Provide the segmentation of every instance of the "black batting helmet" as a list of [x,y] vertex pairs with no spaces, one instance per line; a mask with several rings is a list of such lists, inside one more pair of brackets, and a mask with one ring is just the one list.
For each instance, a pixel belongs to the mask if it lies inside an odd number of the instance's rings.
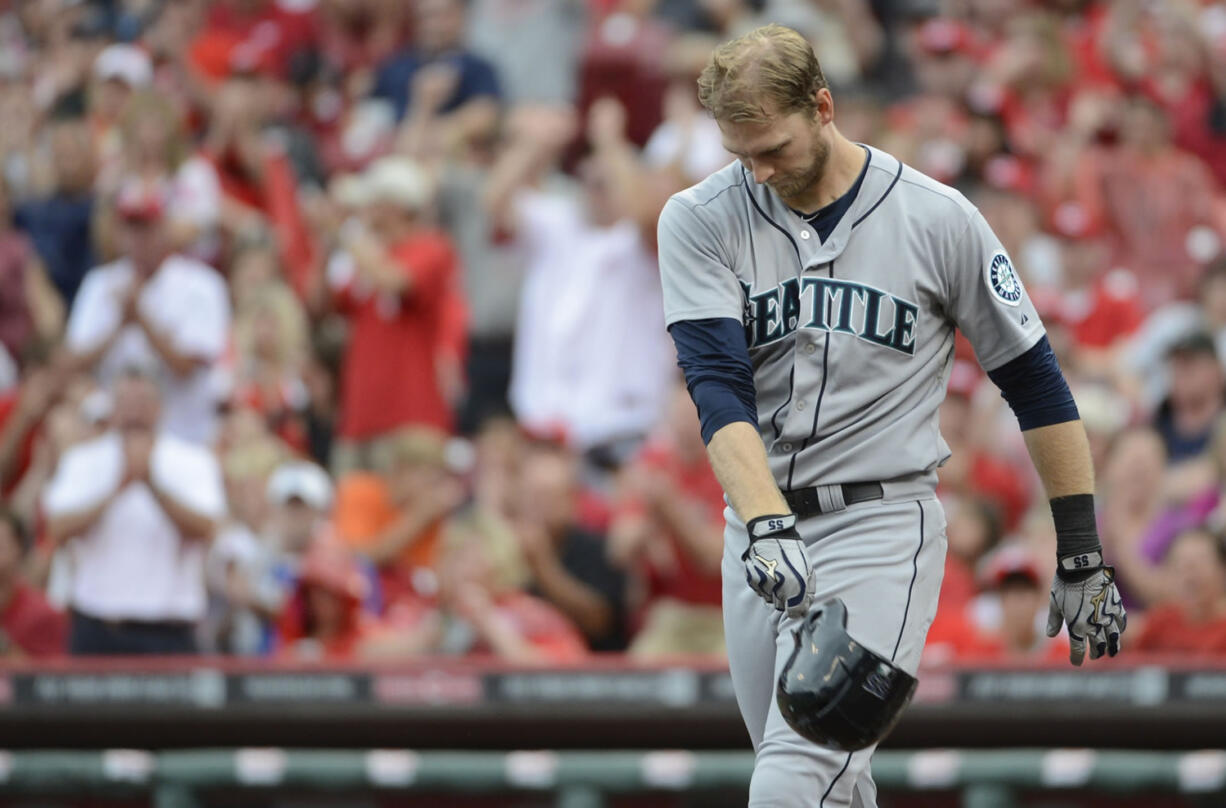
[[847,632],[847,608],[839,598],[831,598],[813,609],[794,633],[796,645],[778,680],[777,702],[784,719],[798,734],[820,745],[847,751],[859,750],[878,742],[892,729],[917,687],[917,679],[854,640]]

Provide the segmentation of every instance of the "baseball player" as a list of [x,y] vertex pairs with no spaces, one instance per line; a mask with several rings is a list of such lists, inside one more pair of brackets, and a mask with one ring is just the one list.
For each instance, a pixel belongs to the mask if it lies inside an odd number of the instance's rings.
[[868,768],[872,747],[853,754],[827,749],[802,739],[783,721],[774,699],[775,680],[793,647],[792,631],[814,599],[841,598],[848,608],[848,631],[865,646],[914,674],[936,608],[946,546],[944,514],[935,496],[936,470],[950,454],[938,431],[938,413],[953,359],[955,327],[970,339],[979,361],[1012,407],[1049,498],[1058,538],[1048,633],[1068,625],[1072,663],[1117,653],[1126,620],[1110,567],[1104,565],[1094,517],[1092,464],[1084,430],[1043,328],[1009,257],[983,217],[965,197],[877,149],[849,141],[836,129],[833,99],[811,46],[793,30],[769,24],[717,48],[698,81],[700,101],[713,115],[736,161],[669,200],[659,219],[659,255],[667,322],[701,420],[708,453],[728,500],[723,567],[725,625],[733,685],[757,755],[748,804],[784,808],[876,807],[876,790]]

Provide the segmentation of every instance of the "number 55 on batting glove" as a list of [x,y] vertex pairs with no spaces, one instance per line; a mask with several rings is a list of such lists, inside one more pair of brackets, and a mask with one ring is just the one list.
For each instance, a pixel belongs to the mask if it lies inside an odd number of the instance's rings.
[[815,588],[815,573],[810,568],[804,543],[796,529],[797,518],[795,514],[762,516],[751,520],[747,523],[750,544],[742,556],[748,585],[769,604],[791,616],[804,616],[813,599]]

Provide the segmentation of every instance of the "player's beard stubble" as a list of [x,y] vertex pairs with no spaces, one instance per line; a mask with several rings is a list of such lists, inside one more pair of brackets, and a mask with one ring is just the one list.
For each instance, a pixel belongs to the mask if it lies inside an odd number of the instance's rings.
[[803,168],[787,174],[777,174],[766,182],[785,203],[789,204],[814,186],[823,176],[830,154],[830,148],[821,136],[819,128],[815,128],[809,164]]

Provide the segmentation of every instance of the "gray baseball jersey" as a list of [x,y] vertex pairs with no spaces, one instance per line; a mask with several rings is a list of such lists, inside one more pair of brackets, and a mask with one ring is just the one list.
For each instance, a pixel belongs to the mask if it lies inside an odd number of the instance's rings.
[[933,471],[950,453],[938,430],[938,412],[952,364],[955,326],[967,335],[983,368],[993,370],[1035,346],[1045,331],[1003,247],[977,209],[961,193],[914,170],[887,153],[869,147],[869,162],[858,194],[824,244],[811,225],[735,162],[670,199],[659,219],[659,258],[667,323],[706,318],[733,318],[744,324],[757,394],[759,429],[780,488],[898,479]]

